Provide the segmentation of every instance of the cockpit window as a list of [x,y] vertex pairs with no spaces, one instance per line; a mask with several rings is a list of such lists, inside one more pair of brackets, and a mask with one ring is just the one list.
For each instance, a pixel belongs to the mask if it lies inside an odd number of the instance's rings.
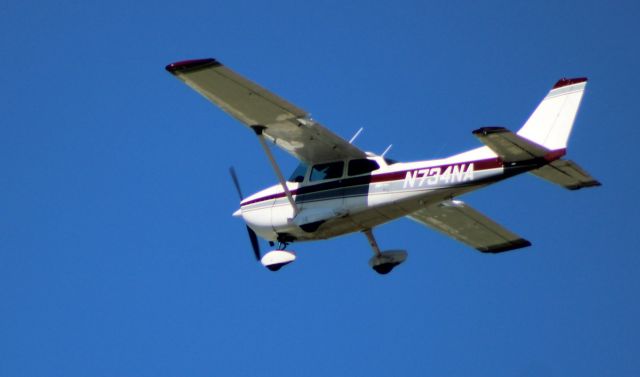
[[398,161],[388,158],[385,157],[384,159],[387,164],[390,165],[398,163]]
[[348,168],[348,175],[351,176],[364,174],[369,173],[375,170],[379,169],[379,165],[376,161],[367,159],[356,159],[349,161]]
[[291,175],[288,180],[290,182],[303,182],[306,174],[307,168],[308,168],[306,164],[302,163],[300,164],[299,164]]
[[344,163],[342,160],[337,162],[327,163],[314,165],[311,171],[310,181],[316,181],[330,179],[339,178],[342,176]]

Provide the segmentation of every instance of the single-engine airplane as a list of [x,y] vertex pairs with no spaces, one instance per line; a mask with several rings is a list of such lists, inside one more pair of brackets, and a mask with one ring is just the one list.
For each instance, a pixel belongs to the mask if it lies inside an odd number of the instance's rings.
[[[587,78],[559,79],[523,126],[516,133],[501,127],[483,127],[472,132],[484,146],[441,159],[410,162],[397,162],[358,148],[352,144],[357,134],[349,142],[338,136],[311,118],[307,112],[241,76],[214,59],[200,59],[176,62],[165,67],[171,73],[253,131],[273,168],[280,183],[243,198],[235,172],[231,168],[231,174],[241,200],[240,207],[233,215],[243,217],[256,258],[268,269],[275,271],[296,260],[296,253],[284,249],[292,242],[326,239],[358,231],[366,235],[374,254],[368,264],[379,274],[387,274],[408,257],[405,250],[381,251],[371,230],[375,227],[404,216],[440,232],[484,253],[499,253],[529,246],[530,242],[503,227],[456,198],[461,195],[499,181],[527,172],[571,190],[601,185],[575,163],[561,158],[566,154],[567,143],[586,86]],[[289,179],[285,179],[271,152],[267,141],[281,148],[302,162]],[[266,239],[276,249],[261,255],[257,236]]]

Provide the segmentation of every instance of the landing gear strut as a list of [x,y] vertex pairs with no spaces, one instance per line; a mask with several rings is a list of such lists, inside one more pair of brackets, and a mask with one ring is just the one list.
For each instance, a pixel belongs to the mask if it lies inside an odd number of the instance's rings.
[[393,270],[397,266],[406,260],[407,256],[407,252],[404,250],[390,250],[381,252],[370,228],[363,231],[363,232],[367,238],[373,251],[374,255],[369,261],[369,265],[379,274],[387,274]]

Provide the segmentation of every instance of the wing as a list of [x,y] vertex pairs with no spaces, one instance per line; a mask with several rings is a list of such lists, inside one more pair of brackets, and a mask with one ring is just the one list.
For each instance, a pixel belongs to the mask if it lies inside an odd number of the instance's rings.
[[262,133],[280,147],[298,159],[310,164],[350,158],[365,158],[365,153],[310,118],[308,113],[256,84],[246,79],[213,59],[185,61],[169,64],[166,69],[230,115],[249,127],[257,125],[266,127]]
[[442,202],[436,205],[421,209],[407,216],[411,219],[422,224],[439,231],[482,252],[489,253],[497,253],[530,246],[530,242],[507,230],[487,217],[460,201],[451,200]]

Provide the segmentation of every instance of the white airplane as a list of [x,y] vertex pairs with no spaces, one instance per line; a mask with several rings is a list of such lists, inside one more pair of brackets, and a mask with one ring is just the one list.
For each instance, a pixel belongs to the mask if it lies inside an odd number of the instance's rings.
[[[562,158],[566,153],[567,142],[586,86],[587,78],[560,79],[552,88],[521,129],[514,133],[502,127],[483,127],[472,132],[485,146],[441,159],[410,162],[397,162],[360,149],[352,144],[357,134],[349,142],[338,136],[311,118],[307,112],[241,76],[214,59],[201,59],[177,62],[166,66],[167,70],[254,132],[277,176],[279,183],[243,199],[235,172],[231,168],[231,174],[241,199],[240,208],[232,215],[244,218],[256,258],[268,269],[275,271],[295,260],[295,253],[284,249],[292,242],[326,239],[358,231],[367,237],[374,254],[368,263],[377,272],[385,275],[407,258],[405,250],[381,251],[372,233],[374,227],[402,217],[407,217],[485,253],[498,253],[529,246],[531,243],[498,224],[455,197],[522,173],[528,172],[571,190],[601,185],[574,162]],[[283,149],[302,162],[289,179],[285,179],[272,154],[267,141]],[[277,241],[278,248],[261,255],[257,235],[266,239],[273,248]]]

